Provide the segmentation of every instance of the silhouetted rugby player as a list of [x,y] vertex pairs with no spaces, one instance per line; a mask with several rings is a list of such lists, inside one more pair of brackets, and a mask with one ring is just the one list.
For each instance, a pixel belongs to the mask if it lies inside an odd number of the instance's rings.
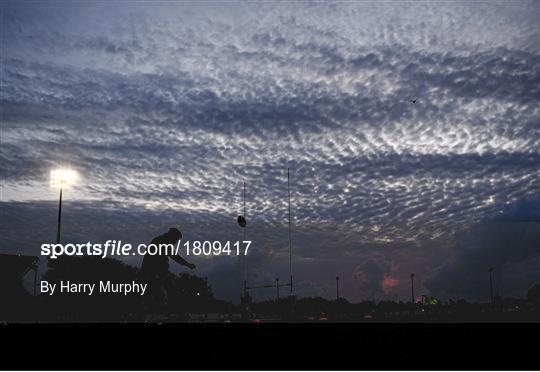
[[[148,281],[149,287],[151,305],[155,309],[161,307],[160,305],[166,306],[168,296],[166,288],[167,278],[170,275],[168,259],[170,258],[179,264],[194,270],[195,265],[185,260],[179,255],[153,255],[145,254],[142,264],[141,273],[144,279]],[[168,232],[152,239],[151,244],[159,245],[160,244],[169,244],[176,245],[178,241],[182,238],[181,232],[176,228],[170,228]]]

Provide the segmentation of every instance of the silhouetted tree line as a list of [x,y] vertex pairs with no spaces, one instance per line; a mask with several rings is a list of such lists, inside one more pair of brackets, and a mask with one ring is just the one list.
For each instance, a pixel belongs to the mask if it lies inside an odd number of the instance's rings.
[[[494,297],[493,303],[471,303],[462,299],[442,302],[429,298],[423,303],[387,301],[351,303],[343,298],[332,300],[319,297],[298,298],[291,296],[249,303],[253,319],[270,319],[287,321],[388,322],[421,321],[540,321],[540,283],[528,290],[524,299]],[[24,276],[37,266],[37,257],[9,255],[0,255],[0,321],[75,321],[92,322],[145,321],[148,315],[147,296],[131,295],[127,296],[116,294],[95,292],[91,297],[86,294],[38,294],[35,298],[23,288],[22,281]],[[208,281],[204,278],[184,273],[178,275],[170,274],[166,281],[168,300],[162,315],[164,321],[183,321],[203,319],[208,320],[204,314],[213,313],[222,315],[221,319],[237,319],[232,315],[242,313],[242,306],[215,299]],[[101,280],[122,283],[141,280],[140,270],[115,259],[87,257],[64,257],[48,261],[48,270],[41,279],[51,282],[69,281],[79,283],[95,283],[98,287]]]
[[[493,303],[485,303],[469,302],[463,299],[444,301],[429,301],[416,303],[384,300],[377,303],[370,301],[364,301],[357,303],[351,303],[344,299],[330,300],[319,297],[302,298],[295,301],[294,310],[296,320],[315,321],[338,321],[348,322],[355,321],[366,322],[373,321],[392,322],[415,321],[423,322],[438,321],[449,321],[453,322],[466,321],[482,322],[501,321],[513,321],[540,322],[540,284],[536,284],[528,290],[525,299],[495,297]],[[279,313],[279,308],[287,307],[279,303],[285,300],[268,300],[251,304],[257,314]]]

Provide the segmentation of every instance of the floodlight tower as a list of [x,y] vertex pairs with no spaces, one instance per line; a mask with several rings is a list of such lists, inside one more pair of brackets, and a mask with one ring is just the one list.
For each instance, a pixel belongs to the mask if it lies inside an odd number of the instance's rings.
[[415,301],[414,284],[414,273],[412,273],[410,274],[411,282],[411,297],[412,303],[414,306]]
[[494,299],[493,294],[493,289],[492,276],[493,268],[489,268],[489,272],[490,288],[490,301],[493,306]]
[[293,285],[292,264],[292,250],[291,229],[291,209],[290,188],[290,172],[288,167],[287,169],[287,178],[288,200],[288,227],[289,249],[289,258],[290,280],[290,292],[292,295],[293,291]]
[[[247,225],[246,214],[246,184],[247,183],[243,182],[243,213],[244,221],[246,221],[246,222],[243,227],[243,241],[247,240],[246,239],[246,229]],[[244,282],[248,281],[247,280],[247,257],[248,256],[244,255]]]
[[78,178],[77,172],[68,168],[60,168],[51,171],[50,179],[50,183],[51,187],[55,188],[59,188],[60,192],[59,197],[59,205],[57,225],[57,232],[56,243],[59,244],[60,243],[61,221],[62,203],[63,189],[68,188],[76,182]]

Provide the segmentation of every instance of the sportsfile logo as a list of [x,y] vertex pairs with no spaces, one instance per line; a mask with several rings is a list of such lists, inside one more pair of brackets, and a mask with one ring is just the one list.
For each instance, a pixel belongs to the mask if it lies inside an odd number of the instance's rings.
[[163,243],[159,244],[149,243],[151,244],[138,244],[134,251],[132,244],[124,243],[120,240],[109,240],[102,244],[98,243],[94,244],[90,242],[85,243],[51,244],[41,244],[41,255],[50,257],[52,260],[64,255],[69,256],[99,256],[103,258],[110,256],[149,255],[163,255],[167,256],[174,255],[178,255],[182,241],[179,240],[176,245]]
[[216,256],[247,255],[252,241],[200,241],[199,240],[182,242],[180,239],[176,244],[168,243],[161,243],[139,244],[134,250],[132,244],[124,243],[120,240],[109,240],[102,244],[94,244],[90,242],[85,243],[51,244],[41,244],[41,255],[55,259],[61,256],[99,256],[103,258],[110,256],[148,255],[153,256],[161,255],[166,256],[177,256],[181,248],[185,249],[185,254],[189,256]]

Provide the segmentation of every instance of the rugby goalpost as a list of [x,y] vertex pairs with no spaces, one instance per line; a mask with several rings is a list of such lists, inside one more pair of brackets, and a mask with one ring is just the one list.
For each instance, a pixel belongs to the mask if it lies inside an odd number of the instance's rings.
[[[287,167],[287,186],[288,208],[288,231],[289,253],[289,282],[287,283],[280,284],[279,277],[275,279],[275,284],[248,286],[247,277],[247,256],[244,256],[244,272],[243,293],[243,297],[251,290],[271,288],[276,288],[276,300],[279,300],[280,296],[280,287],[289,287],[291,296],[293,293],[293,283],[292,260],[292,243],[291,232],[292,228],[291,213],[290,181],[290,169]],[[245,242],[246,236],[247,223],[246,216],[246,184],[244,181],[243,186],[243,215],[238,217],[238,223],[243,230],[243,239]]]

